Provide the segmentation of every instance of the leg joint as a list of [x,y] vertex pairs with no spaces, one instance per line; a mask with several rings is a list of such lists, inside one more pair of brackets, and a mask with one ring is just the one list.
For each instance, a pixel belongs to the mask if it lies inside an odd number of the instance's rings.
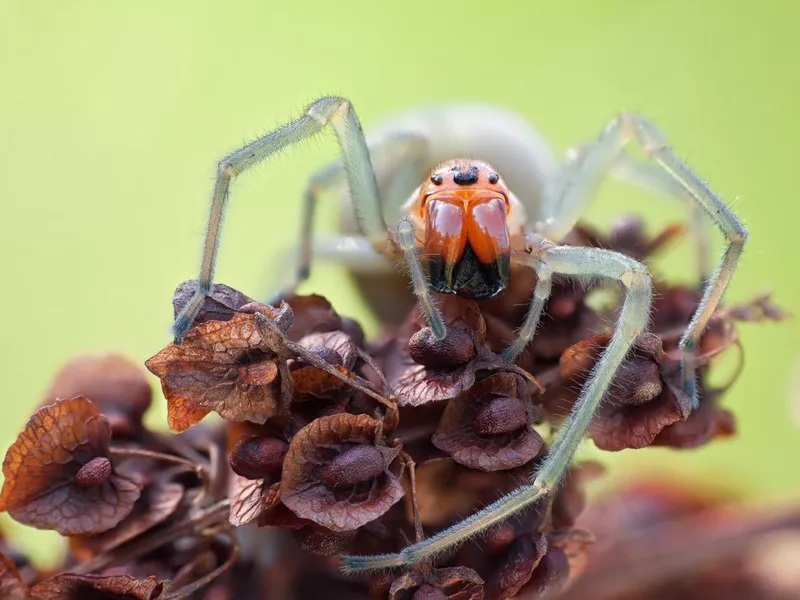
[[624,271],[620,278],[622,282],[629,290],[643,292],[649,290],[652,285],[652,278],[646,266],[636,261],[631,261],[631,263]]

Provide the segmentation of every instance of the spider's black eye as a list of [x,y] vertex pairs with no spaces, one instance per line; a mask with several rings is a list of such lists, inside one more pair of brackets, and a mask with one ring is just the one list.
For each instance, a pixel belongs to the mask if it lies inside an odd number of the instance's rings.
[[458,185],[472,185],[478,182],[478,169],[475,165],[470,168],[466,169],[462,169],[456,172],[454,176],[454,182]]
[[489,175],[488,180],[490,184],[495,184],[499,181],[499,177],[498,173],[494,172]]
[[438,186],[442,184],[443,180],[442,176],[438,174],[435,174],[430,177],[432,183]]

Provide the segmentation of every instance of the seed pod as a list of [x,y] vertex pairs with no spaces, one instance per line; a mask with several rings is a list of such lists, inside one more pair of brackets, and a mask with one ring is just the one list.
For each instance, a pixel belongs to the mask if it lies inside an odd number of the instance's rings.
[[420,330],[412,336],[408,343],[408,350],[411,357],[417,363],[430,367],[453,367],[467,363],[477,355],[477,350],[471,336],[466,329],[459,327],[449,327],[446,336],[443,340],[437,340],[431,329],[426,327]]
[[93,487],[103,484],[112,475],[112,466],[110,461],[107,457],[99,456],[92,459],[80,468],[76,474],[74,480],[76,485],[85,488]]
[[384,457],[378,449],[371,445],[361,444],[352,447],[337,456],[323,471],[321,477],[323,483],[329,487],[333,487],[353,485],[372,479],[380,475],[385,469]]
[[512,432],[526,426],[528,418],[525,405],[520,399],[511,397],[496,397],[483,406],[475,415],[472,422],[475,432],[482,436],[489,436]]
[[281,439],[266,437],[249,437],[238,441],[231,450],[229,458],[229,465],[234,472],[243,477],[250,479],[261,479],[277,473],[281,470],[284,458],[289,445]]

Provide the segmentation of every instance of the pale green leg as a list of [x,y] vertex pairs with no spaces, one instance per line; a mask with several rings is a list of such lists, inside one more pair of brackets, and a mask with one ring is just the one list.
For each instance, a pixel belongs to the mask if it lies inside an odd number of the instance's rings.
[[446,327],[441,313],[436,305],[428,280],[420,261],[412,222],[406,219],[399,223],[397,229],[399,245],[404,254],[405,261],[410,273],[413,288],[413,292],[422,311],[425,319],[437,340],[443,340],[446,335]]
[[180,344],[186,332],[190,327],[205,297],[211,290],[223,216],[228,200],[230,181],[240,173],[289,146],[314,136],[331,125],[335,130],[340,146],[352,200],[360,230],[376,247],[387,241],[387,229],[384,220],[377,186],[364,136],[358,119],[349,101],[338,97],[325,97],[313,102],[299,119],[281,127],[224,158],[219,164],[217,177],[212,197],[197,291],[176,318],[173,329],[176,344]]
[[[530,341],[534,338],[538,324],[552,289],[552,273],[551,268],[532,257],[526,257],[532,261],[539,263],[530,265],[535,269],[537,276],[537,281],[534,288],[533,297],[524,323],[516,333],[515,341],[501,354],[504,360],[513,363],[524,350]],[[522,262],[518,255],[514,255],[514,259]]]
[[[369,149],[384,210],[392,208],[406,200],[422,179],[428,161],[426,140],[415,134],[398,134]],[[293,279],[271,297],[268,303],[274,305],[281,300],[294,294],[301,283],[309,279],[315,246],[313,224],[319,197],[327,192],[335,192],[344,179],[345,167],[343,161],[337,161],[312,175],[303,197],[301,228]],[[342,267],[351,263],[356,265],[363,260],[369,260],[369,250],[361,248],[362,244],[346,244],[344,235],[334,244],[337,250],[336,255],[343,259]]]
[[568,469],[574,454],[615,374],[637,337],[647,327],[652,291],[651,278],[645,266],[631,258],[611,251],[589,248],[557,246],[537,236],[530,236],[529,241],[532,251],[530,257],[520,255],[521,259],[535,268],[541,265],[549,268],[552,273],[587,278],[600,278],[619,281],[626,289],[624,302],[615,331],[606,349],[590,375],[571,414],[559,431],[555,441],[531,484],[522,487],[496,501],[468,518],[422,542],[409,546],[399,553],[370,556],[345,556],[341,558],[344,572],[355,572],[407,566],[436,556],[485,531],[490,527],[509,518],[549,494],[558,484]]
[[697,406],[695,354],[702,332],[719,303],[738,264],[747,236],[745,227],[727,206],[669,147],[664,136],[653,123],[638,114],[623,113],[606,127],[596,142],[589,145],[581,159],[568,166],[552,187],[548,188],[543,204],[542,231],[559,231],[568,225],[585,203],[586,198],[592,195],[605,174],[611,170],[617,158],[627,145],[634,141],[638,142],[648,156],[674,183],[682,188],[719,228],[726,240],[727,246],[714,272],[706,282],[702,299],[680,343],[683,392],[690,398],[693,407]]

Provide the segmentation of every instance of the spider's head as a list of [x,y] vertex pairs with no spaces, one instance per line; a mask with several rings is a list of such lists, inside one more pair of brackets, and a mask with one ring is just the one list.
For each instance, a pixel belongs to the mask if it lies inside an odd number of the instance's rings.
[[425,225],[424,249],[428,258],[430,282],[434,290],[441,293],[451,293],[474,299],[490,298],[504,289],[508,283],[510,264],[510,240],[508,220],[510,194],[498,175],[490,165],[478,160],[456,160],[442,163],[433,170],[428,181],[422,186],[417,204],[420,219]]

